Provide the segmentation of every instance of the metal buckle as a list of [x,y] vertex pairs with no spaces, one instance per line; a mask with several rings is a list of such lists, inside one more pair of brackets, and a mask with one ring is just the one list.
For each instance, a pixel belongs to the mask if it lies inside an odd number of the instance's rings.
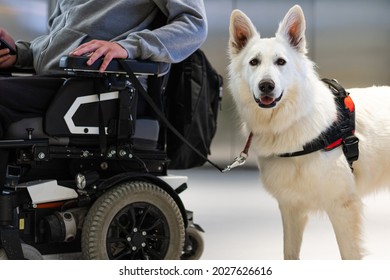
[[246,160],[248,156],[247,154],[242,152],[239,156],[234,159],[233,163],[232,163],[226,167],[226,168],[222,170],[223,173],[231,170],[232,169],[242,165],[245,164]]

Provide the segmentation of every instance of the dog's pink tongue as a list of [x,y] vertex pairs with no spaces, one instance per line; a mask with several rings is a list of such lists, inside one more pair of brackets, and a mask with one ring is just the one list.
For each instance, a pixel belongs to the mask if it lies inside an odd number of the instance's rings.
[[265,105],[269,105],[275,101],[275,99],[271,97],[265,96],[260,98],[261,103],[263,103]]

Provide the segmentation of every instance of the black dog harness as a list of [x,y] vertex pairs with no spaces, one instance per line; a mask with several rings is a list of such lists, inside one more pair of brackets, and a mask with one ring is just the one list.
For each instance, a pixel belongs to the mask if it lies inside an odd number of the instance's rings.
[[338,118],[334,123],[317,138],[303,146],[303,150],[279,155],[281,157],[292,157],[304,155],[320,150],[329,151],[342,145],[344,154],[351,168],[354,161],[358,160],[359,152],[358,145],[359,139],[354,135],[355,131],[355,107],[353,101],[349,95],[341,85],[337,81],[328,79],[321,80],[328,85],[334,95],[338,111]]
[[[359,140],[354,134],[355,132],[355,108],[354,103],[349,94],[337,81],[328,79],[321,80],[328,85],[334,96],[336,102],[338,114],[337,120],[327,129],[323,132],[315,139],[304,145],[302,150],[290,153],[278,155],[280,157],[293,157],[300,156],[321,150],[325,151],[329,151],[337,147],[342,146],[344,154],[351,168],[354,161],[358,160],[359,154],[358,144]],[[244,164],[248,156],[248,151],[252,141],[253,133],[251,132],[249,136],[244,149],[239,156],[234,159],[233,163],[227,166],[222,172],[225,172]]]

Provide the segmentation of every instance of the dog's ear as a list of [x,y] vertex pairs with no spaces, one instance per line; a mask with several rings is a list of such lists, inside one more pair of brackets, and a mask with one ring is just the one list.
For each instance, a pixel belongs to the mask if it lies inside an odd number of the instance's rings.
[[229,45],[230,53],[235,54],[239,53],[246,45],[248,43],[249,39],[253,37],[257,33],[256,29],[249,18],[241,11],[236,9],[232,11],[230,19],[230,29],[229,27],[230,34]]
[[276,36],[281,36],[288,40],[292,47],[296,48],[300,52],[305,54],[307,51],[306,46],[306,42],[305,33],[306,25],[303,11],[299,5],[296,5],[290,9],[287,13],[283,20],[280,24]]

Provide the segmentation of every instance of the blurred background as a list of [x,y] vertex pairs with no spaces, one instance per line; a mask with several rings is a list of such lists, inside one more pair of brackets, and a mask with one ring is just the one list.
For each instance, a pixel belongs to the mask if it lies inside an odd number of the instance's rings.
[[[202,48],[215,68],[224,76],[226,85],[227,50],[229,19],[232,10],[238,8],[245,12],[251,19],[263,37],[272,37],[285,14],[294,4],[300,4],[304,11],[307,23],[307,38],[310,58],[316,62],[321,77],[335,78],[345,87],[364,87],[374,85],[390,85],[390,1],[384,0],[204,0],[208,16],[209,26],[209,36]],[[207,166],[184,171],[175,171],[176,174],[189,176],[189,189],[182,195],[185,206],[195,212],[195,220],[206,230],[205,239],[206,244],[204,259],[282,259],[282,230],[277,203],[258,186],[260,185],[253,155],[247,165],[223,175]],[[57,0],[0,0],[0,26],[5,28],[17,39],[30,40],[47,31],[47,20]],[[364,240],[369,259],[390,259],[390,243],[387,238],[390,234],[390,192],[382,192],[374,197],[366,197],[365,228]],[[242,150],[245,140],[240,134],[238,121],[229,92],[225,89],[222,107],[218,121],[219,127],[211,148],[211,159],[222,165],[228,164]],[[305,234],[301,258],[328,259],[339,258],[335,239],[329,221],[318,215],[312,219]]]

